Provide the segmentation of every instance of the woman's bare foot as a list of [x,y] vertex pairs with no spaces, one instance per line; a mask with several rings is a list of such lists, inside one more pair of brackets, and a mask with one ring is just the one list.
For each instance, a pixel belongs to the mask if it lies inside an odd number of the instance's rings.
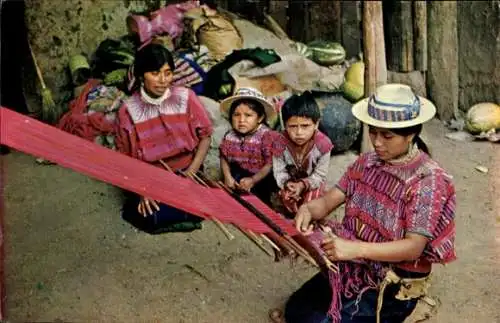
[[284,315],[282,311],[282,310],[275,308],[276,309],[271,309],[269,312],[269,317],[272,323],[286,323],[284,319]]

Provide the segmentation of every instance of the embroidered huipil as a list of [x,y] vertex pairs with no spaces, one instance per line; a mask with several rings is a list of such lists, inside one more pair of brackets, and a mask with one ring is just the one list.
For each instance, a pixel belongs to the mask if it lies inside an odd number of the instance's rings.
[[286,166],[295,166],[297,169],[307,173],[307,177],[301,180],[306,184],[306,190],[311,190],[320,188],[326,181],[326,177],[328,173],[330,159],[330,155],[333,145],[329,138],[319,130],[315,134],[308,144],[309,146],[302,161],[298,159],[293,144],[285,132],[281,133],[277,142],[276,154],[273,158],[273,173],[279,188],[283,189],[287,181],[292,178]]
[[234,130],[231,130],[226,133],[220,145],[219,150],[222,157],[226,159],[230,163],[236,163],[242,168],[254,174],[260,171],[266,165],[272,164],[273,146],[279,134],[265,125],[261,125],[253,134],[245,136],[238,135]]
[[[406,233],[418,233],[430,239],[420,258],[414,262],[407,262],[398,264],[416,266],[420,263],[447,263],[456,259],[454,242],[455,238],[455,226],[454,222],[456,202],[455,191],[451,176],[426,154],[421,152],[411,161],[398,165],[390,165],[380,160],[375,153],[371,152],[360,156],[348,169],[336,186],[346,194],[345,215],[341,224],[335,229],[336,234],[347,239],[357,239],[369,242],[386,242],[403,239]],[[329,314],[338,323],[342,295],[349,298],[371,288],[376,289],[384,277],[384,269],[392,264],[363,260],[355,262],[338,262],[340,268],[339,273],[329,272],[330,282],[334,293]]]
[[117,132],[116,144],[119,151],[147,162],[154,163],[163,158],[175,170],[188,167],[192,161],[197,147],[201,139],[211,135],[213,131],[212,123],[205,109],[193,91],[184,87],[172,87],[167,98],[158,105],[145,102],[142,98],[140,92],[136,92],[124,102],[124,106],[119,110],[119,124]]

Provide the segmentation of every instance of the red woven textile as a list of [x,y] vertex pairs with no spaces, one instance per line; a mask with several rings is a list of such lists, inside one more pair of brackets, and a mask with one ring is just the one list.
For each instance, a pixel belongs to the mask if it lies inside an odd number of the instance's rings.
[[[271,232],[271,229],[253,214],[222,190],[213,188],[207,188],[197,184],[188,179],[183,178],[141,161],[104,147],[3,107],[0,107],[0,143],[28,154],[43,158],[88,176],[119,187],[157,200],[195,215],[209,219],[214,217],[225,223],[231,223],[243,229],[249,229],[257,233]],[[294,226],[272,210],[254,196],[249,196],[244,198],[280,226],[282,230],[291,235],[298,234]]]

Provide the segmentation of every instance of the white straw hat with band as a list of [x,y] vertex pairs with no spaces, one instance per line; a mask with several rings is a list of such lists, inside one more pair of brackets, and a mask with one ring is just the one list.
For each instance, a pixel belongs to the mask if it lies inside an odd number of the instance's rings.
[[221,113],[225,118],[229,118],[229,110],[233,102],[243,99],[248,99],[256,101],[261,103],[264,107],[266,115],[266,119],[270,120],[276,117],[276,112],[272,103],[258,90],[254,88],[246,87],[241,87],[236,90],[233,96],[227,98],[221,101],[220,106]]
[[425,98],[415,95],[408,85],[394,83],[396,84],[388,84],[378,87],[373,95],[358,102],[353,106],[352,111],[353,115],[362,122],[369,125],[382,128],[402,128],[409,127],[424,123],[432,119],[436,113],[436,107],[432,102]]

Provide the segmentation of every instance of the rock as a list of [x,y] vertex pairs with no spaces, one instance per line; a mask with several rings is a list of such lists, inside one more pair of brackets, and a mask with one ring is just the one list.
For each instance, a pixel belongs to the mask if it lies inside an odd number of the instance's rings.
[[393,71],[388,71],[388,83],[399,83],[404,84],[410,86],[415,93],[416,94],[423,97],[427,97],[425,81],[423,75],[420,71],[414,71],[406,73],[395,72]]
[[489,169],[486,167],[479,165],[480,166],[476,166],[475,169],[480,172],[483,173],[488,173]]
[[474,138],[470,133],[463,131],[458,131],[456,132],[452,132],[445,135],[446,138],[457,141],[464,141],[462,142],[469,141],[473,141],[474,139]]
[[313,92],[317,103],[322,111],[322,117],[320,122],[319,129],[328,136],[334,145],[333,153],[337,153],[342,152],[350,148],[358,138],[361,131],[361,123],[353,116],[351,111],[352,105],[341,93],[317,92]]

